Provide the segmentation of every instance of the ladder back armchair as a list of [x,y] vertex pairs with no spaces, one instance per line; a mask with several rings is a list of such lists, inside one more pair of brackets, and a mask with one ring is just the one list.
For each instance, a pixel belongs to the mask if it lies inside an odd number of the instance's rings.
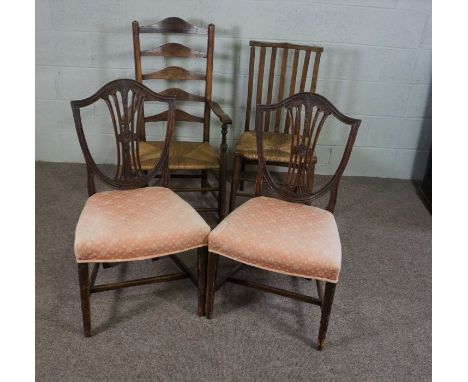
[[[198,142],[178,140],[172,142],[169,154],[169,167],[172,178],[201,178],[201,184],[199,188],[172,188],[178,192],[212,192],[216,197],[219,205],[215,208],[197,208],[198,211],[218,211],[219,221],[225,216],[226,190],[226,157],[227,147],[226,136],[228,126],[232,124],[232,120],[212,98],[213,64],[215,27],[212,23],[206,28],[193,25],[177,17],[170,17],[150,26],[140,26],[136,20],[132,23],[135,69],[136,80],[149,86],[150,81],[154,90],[163,95],[171,95],[176,97],[177,101],[187,102],[202,105],[203,115],[197,116],[178,108],[175,112],[176,126],[178,122],[202,124],[203,131]],[[194,50],[180,43],[172,42],[167,42],[157,47],[142,51],[140,38],[141,34],[168,35],[193,35],[206,38],[206,51]],[[146,136],[146,124],[167,120],[167,113],[162,112],[154,115],[145,115],[144,121],[140,127],[140,137],[142,141],[141,159],[144,167],[160,156],[162,143],[157,141],[147,141]],[[179,66],[168,66],[155,71],[143,72],[142,58],[149,59],[156,57],[201,60],[206,60],[205,72],[191,71]],[[182,89],[173,87],[166,89],[160,85],[168,81],[204,81],[204,95],[193,94]],[[210,144],[211,111],[216,115],[221,126],[221,145],[218,153]],[[218,179],[218,187],[211,186],[208,180],[208,172],[213,172]],[[180,174],[181,170],[191,174]]]

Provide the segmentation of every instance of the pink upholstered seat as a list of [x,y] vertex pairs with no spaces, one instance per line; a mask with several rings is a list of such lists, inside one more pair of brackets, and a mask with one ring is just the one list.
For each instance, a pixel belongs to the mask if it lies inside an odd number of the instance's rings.
[[341,266],[341,246],[338,230],[333,214],[325,210],[310,206],[286,202],[281,200],[265,197],[258,197],[249,200],[226,217],[209,235],[209,251],[231,258],[237,261],[257,267],[285,274],[323,280],[337,283]]
[[74,244],[76,259],[78,263],[129,261],[151,258],[180,252],[207,245],[207,238],[210,228],[200,215],[186,202],[172,191],[163,187],[148,187],[132,190],[101,192],[93,195],[88,199],[82,212],[77,225]]

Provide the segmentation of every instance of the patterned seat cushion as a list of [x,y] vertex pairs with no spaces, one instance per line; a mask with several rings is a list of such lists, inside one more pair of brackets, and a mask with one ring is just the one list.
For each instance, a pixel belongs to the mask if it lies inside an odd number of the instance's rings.
[[[207,142],[193,142],[176,141],[171,142],[169,154],[169,170],[192,170],[215,169],[219,169],[219,156],[215,149]],[[151,170],[156,160],[160,157],[164,143],[165,142],[153,141],[144,142],[142,141],[139,148],[141,165],[143,170]]]
[[323,280],[337,283],[341,266],[341,246],[338,230],[333,214],[325,210],[319,208],[291,203],[269,197],[258,197],[249,200],[226,217],[209,235],[209,251],[213,252],[252,266],[290,275]]
[[133,190],[101,192],[95,194],[88,199],[81,214],[76,228],[74,248],[77,262],[104,262],[127,261],[146,259],[180,252],[207,245],[207,238],[210,228],[200,215],[186,202],[172,191],[163,187],[148,187]]

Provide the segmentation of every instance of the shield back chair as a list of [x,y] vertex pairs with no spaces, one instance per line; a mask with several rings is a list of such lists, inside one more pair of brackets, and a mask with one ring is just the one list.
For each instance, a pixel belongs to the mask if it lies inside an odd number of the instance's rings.
[[[89,98],[71,102],[75,126],[86,163],[88,192],[89,196],[83,209],[76,227],[74,249],[78,268],[84,336],[91,336],[90,294],[94,293],[141,285],[163,282],[191,277],[198,285],[198,315],[204,315],[206,282],[207,237],[210,228],[199,214],[187,203],[167,187],[168,177],[168,155],[175,114],[175,97],[159,95],[134,80],[123,79],[110,82]],[[157,258],[183,252],[198,247],[198,281],[186,270],[177,273],[100,285],[95,285],[100,265]],[[97,165],[89,148],[81,116],[81,110],[88,107],[94,108],[100,101],[109,111],[109,127],[115,135],[117,163],[115,174],[110,176]],[[160,103],[167,109],[168,118],[165,131],[165,139],[160,155],[145,172],[138,157],[140,147],[138,125],[143,116],[143,104],[145,100]],[[95,177],[114,190],[96,193]],[[149,187],[159,173],[161,186]],[[94,266],[89,276],[89,264]]]
[[[339,182],[348,162],[360,123],[360,121],[343,115],[326,99],[318,94],[308,93],[300,93],[287,98],[280,103],[269,105],[257,105],[256,120],[259,172],[256,184],[256,197],[249,200],[229,214],[209,235],[207,282],[207,297],[206,318],[212,317],[216,284],[217,266],[219,255],[225,256],[243,264],[283,274],[316,280],[318,298],[280,289],[253,281],[229,277],[225,281],[250,287],[321,306],[321,316],[318,340],[318,350],[323,348],[336,285],[341,267],[341,247],[339,235],[333,212],[335,207]],[[323,185],[314,191],[311,186],[315,148],[319,137],[329,119],[337,120],[349,130],[343,155],[334,175]],[[284,175],[284,181],[280,182],[271,175],[265,153],[263,125],[266,114],[281,109],[289,115],[291,122],[291,132],[289,136],[290,153],[287,171]],[[329,193],[329,199],[325,210],[307,204]],[[262,183],[259,177],[263,179],[280,198],[262,196]],[[325,127],[330,128],[330,123]]]
[[[176,122],[202,124],[203,130],[199,142],[181,141],[177,140],[172,143],[169,154],[169,167],[172,178],[201,178],[201,188],[172,188],[177,192],[210,192],[217,198],[218,206],[214,208],[196,208],[198,212],[217,211],[220,221],[225,215],[226,193],[226,155],[227,149],[226,136],[228,126],[232,124],[231,118],[221,109],[220,105],[212,100],[213,61],[215,25],[211,24],[206,28],[196,26],[176,17],[169,17],[153,25],[141,26],[134,20],[132,24],[136,81],[148,85],[150,80],[152,89],[164,95],[174,95],[178,101],[197,103],[203,111],[203,116],[197,116],[180,109],[176,109],[175,118]],[[140,34],[151,34],[170,35],[179,34],[206,36],[206,52],[197,51],[179,43],[169,42],[155,48],[142,51],[140,45]],[[158,122],[167,120],[167,116],[164,112],[153,115],[146,115],[140,129],[142,166],[145,170],[160,155],[162,142],[146,140],[146,125],[151,122]],[[161,56],[164,60],[175,59],[207,60],[204,73],[187,70],[179,66],[168,66],[156,71],[143,73],[142,57],[148,60]],[[204,96],[189,93],[179,88],[164,89],[166,81],[204,81]],[[210,127],[211,111],[217,116],[221,125],[221,135],[222,139],[219,154],[210,144]],[[211,186],[208,180],[208,172],[213,172],[218,179],[218,187]]]
[[[315,92],[321,55],[323,51],[322,47],[270,42],[250,41],[250,55],[248,81],[248,89],[245,120],[245,132],[241,134],[239,141],[235,148],[229,210],[234,210],[237,196],[250,197],[255,196],[251,193],[244,192],[244,181],[254,181],[246,178],[245,170],[247,165],[257,165],[256,131],[251,131],[251,118],[253,117],[256,104],[279,102],[288,96],[305,91]],[[288,134],[291,122],[288,115],[283,114],[281,109],[267,112],[264,120],[265,158],[268,163],[287,168],[289,160],[289,138]],[[316,159],[315,157],[311,170],[315,165]]]

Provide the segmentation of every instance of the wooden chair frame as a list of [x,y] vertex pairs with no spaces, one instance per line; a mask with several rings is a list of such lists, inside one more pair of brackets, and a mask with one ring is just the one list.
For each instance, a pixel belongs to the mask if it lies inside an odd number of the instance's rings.
[[[86,162],[88,195],[96,194],[95,177],[115,189],[120,190],[131,189],[148,186],[160,174],[161,185],[166,187],[169,179],[168,156],[170,143],[175,121],[175,97],[157,94],[135,80],[123,79],[110,82],[89,98],[70,102],[80,145]],[[205,303],[207,248],[203,247],[197,250],[198,264],[198,278],[174,255],[169,255],[182,272],[165,275],[99,285],[95,285],[100,263],[95,263],[90,276],[89,272],[89,263],[78,263],[78,269],[84,336],[91,337],[91,321],[90,298],[91,294],[106,291],[188,278],[198,287],[198,314],[202,317],[205,313]],[[91,105],[102,99],[109,109],[116,140],[118,160],[116,174],[112,178],[101,171],[94,160],[88,147],[82,123],[80,109]],[[138,127],[143,115],[143,105],[144,101],[156,101],[167,104],[168,121],[166,130],[164,147],[160,159],[154,163],[152,171],[143,171],[139,162],[138,149],[139,138]],[[104,268],[106,264],[119,264],[117,263],[102,263]]]
[[[137,21],[133,21],[132,25],[135,67],[135,76],[137,81],[165,79],[170,80],[200,80],[205,81],[205,92],[204,96],[195,95],[178,88],[172,88],[161,91],[160,94],[175,96],[177,100],[199,102],[204,103],[204,117],[198,117],[176,108],[175,120],[188,122],[203,123],[203,142],[209,142],[210,134],[210,117],[212,112],[217,116],[221,124],[222,141],[220,147],[220,156],[218,180],[218,187],[211,186],[208,181],[208,170],[201,170],[201,174],[175,174],[171,171],[171,178],[201,178],[201,188],[171,188],[177,192],[211,192],[218,200],[218,208],[196,208],[198,212],[217,211],[219,220],[223,219],[225,215],[226,194],[227,144],[226,138],[228,125],[232,125],[232,120],[222,109],[220,105],[212,100],[213,63],[215,27],[212,23],[206,28],[193,25],[177,17],[169,17],[155,24],[141,27]],[[207,35],[207,52],[195,51],[184,45],[176,43],[167,43],[155,49],[141,51],[140,44],[140,33],[177,34]],[[170,66],[155,72],[143,74],[142,69],[142,56],[153,56],[199,58],[206,59],[206,73],[199,73],[188,71],[181,67],[175,66]],[[165,120],[167,116],[163,113],[151,116],[146,116],[140,127],[140,136],[142,140],[146,140],[145,123]],[[184,170],[192,172],[195,170]]]
[[[329,199],[326,209],[333,213],[336,203],[339,182],[349,160],[359,126],[361,121],[346,116],[341,113],[325,98],[317,94],[309,93],[301,93],[292,96],[276,104],[268,105],[257,105],[256,116],[256,127],[259,174],[256,181],[256,196],[260,196],[262,192],[262,181],[266,182],[281,199],[291,202],[308,204],[317,199],[329,193]],[[209,252],[208,257],[206,318],[212,318],[215,292],[224,282],[230,282],[320,306],[321,310],[321,316],[317,350],[323,350],[336,284],[331,282],[325,282],[325,288],[322,281],[316,280],[318,298],[269,286],[252,281],[239,279],[231,276],[216,285],[217,274],[218,254]],[[313,157],[318,139],[326,120],[331,114],[342,123],[350,127],[346,145],[343,155],[335,173],[328,182],[317,190],[313,191],[310,179],[313,174]],[[286,109],[291,121],[291,153],[285,182],[280,184],[272,177],[267,165],[269,165],[265,159],[263,150],[264,120],[266,113]]]
[[[309,88],[310,92],[315,92],[316,88],[321,55],[323,51],[323,47],[283,43],[256,41],[250,41],[250,53],[247,102],[245,118],[245,132],[250,131],[250,120],[253,103],[260,104],[264,101],[268,104],[272,104],[276,64],[281,50],[281,59],[280,74],[276,102],[280,102],[286,96],[291,96],[297,93],[306,91],[306,85],[308,81],[307,73],[312,67],[312,75]],[[231,188],[229,211],[232,211],[235,207],[237,196],[250,197],[255,195],[244,192],[244,182],[255,181],[246,177],[245,173],[246,165],[257,165],[257,160],[245,158],[241,152],[235,152]],[[272,127],[274,132],[280,132],[282,114],[281,109],[274,111],[275,117],[273,125],[272,112],[268,112],[264,120],[263,131],[269,131]],[[288,85],[286,79],[286,73],[288,66],[288,58],[289,52],[294,52],[291,70],[291,78]],[[286,162],[268,162],[279,167],[288,167]],[[284,132],[288,133],[290,121],[287,117],[284,126]],[[264,80],[268,80],[266,99],[263,93]],[[265,73],[265,64],[269,61],[268,78]],[[254,89],[254,79],[257,75],[255,98],[253,97]],[[300,77],[299,89],[296,89],[296,82]],[[267,60],[267,49],[269,53],[269,60]],[[289,90],[286,94],[286,86],[289,86]],[[259,67],[255,68],[256,59]],[[315,159],[311,166],[315,166]],[[300,55],[305,56],[300,60]],[[258,59],[255,58],[258,53]],[[302,69],[300,63],[302,61]]]

